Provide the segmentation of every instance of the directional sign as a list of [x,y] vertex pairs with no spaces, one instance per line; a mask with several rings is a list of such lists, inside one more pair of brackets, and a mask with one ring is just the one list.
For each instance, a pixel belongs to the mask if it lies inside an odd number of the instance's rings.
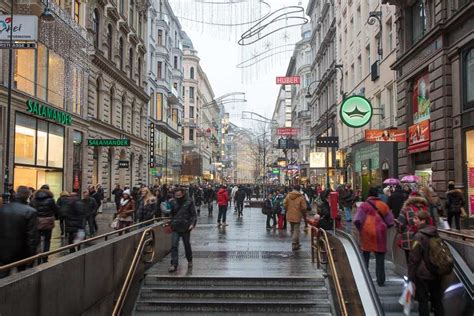
[[359,128],[364,126],[369,123],[372,117],[373,113],[373,108],[369,100],[364,97],[360,96],[352,96],[345,99],[342,104],[340,110],[340,117],[343,123],[348,126],[354,128]]
[[8,49],[11,47],[14,49],[35,49],[37,46],[36,42],[13,42],[11,46],[10,47],[10,42],[0,42],[0,49]]
[[321,137],[317,137],[316,143],[317,147],[321,147],[338,148],[339,146],[339,141],[338,137],[323,137],[319,136]]

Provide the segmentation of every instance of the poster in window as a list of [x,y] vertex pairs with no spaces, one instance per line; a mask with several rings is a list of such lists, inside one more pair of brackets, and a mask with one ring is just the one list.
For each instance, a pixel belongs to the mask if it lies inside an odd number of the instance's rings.
[[474,188],[474,168],[472,167],[470,167],[469,170],[469,176],[468,174],[469,180],[469,188]]
[[471,195],[470,198],[470,205],[471,215],[474,215],[474,195]]
[[429,97],[429,75],[427,73],[415,80],[414,84],[413,93],[413,98],[412,102],[413,106],[413,117],[414,125],[422,121],[426,120],[430,118],[430,107],[431,105]]
[[409,153],[415,153],[429,150],[430,146],[430,120],[426,120],[414,125],[409,127],[408,136],[408,140],[409,148],[408,146]]

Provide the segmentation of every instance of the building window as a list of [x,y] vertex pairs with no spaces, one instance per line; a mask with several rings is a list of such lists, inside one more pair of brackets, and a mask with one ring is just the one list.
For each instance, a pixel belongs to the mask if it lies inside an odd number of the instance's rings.
[[72,89],[71,93],[72,103],[72,109],[73,113],[80,115],[81,115],[82,111],[82,95],[84,78],[84,74],[81,68],[73,66],[71,71],[72,73]]
[[122,96],[121,105],[121,129],[124,130],[125,130],[126,121],[126,96],[124,95]]
[[191,106],[189,108],[189,118],[192,118],[190,119],[194,118],[194,108],[195,107]]
[[80,16],[81,4],[80,0],[74,0],[74,19],[77,24],[80,24]]
[[164,120],[163,119],[163,94],[161,93],[157,93],[156,96],[156,119],[160,121]]
[[64,59],[57,54],[50,50],[48,58],[48,97],[47,95],[48,102],[60,108],[64,108],[64,92],[65,84],[64,80],[65,76],[65,64]]
[[194,103],[194,97],[195,99],[194,91],[194,87],[190,87],[189,90],[189,99],[190,103]]
[[113,60],[113,31],[112,26],[110,23],[108,26],[107,38],[108,52],[108,58],[111,60]]
[[142,61],[140,57],[138,60],[137,66],[138,70],[138,85],[141,86],[142,80],[141,75],[142,77]]
[[94,46],[97,48],[99,48],[100,30],[100,15],[98,9],[95,9],[93,15],[93,22],[94,40]]
[[124,15],[125,7],[125,1],[127,0],[119,0],[120,2],[119,6],[119,10],[121,15]]
[[133,78],[133,48],[130,48],[129,53],[129,76],[132,80]]
[[474,48],[470,48],[469,50],[464,53],[463,63],[464,81],[463,79],[464,85],[463,89],[464,91],[464,103],[466,108],[474,107]]
[[361,80],[362,80],[363,76],[363,71],[362,58],[360,54],[357,59],[358,73],[358,79]]
[[194,79],[194,67],[191,67],[190,70],[190,79]]
[[162,63],[160,60],[157,64],[157,77],[161,79],[162,77],[163,79],[162,70]]
[[97,79],[96,84],[96,114],[95,112],[96,119],[98,119],[100,118],[101,106],[101,83],[100,79]]
[[412,41],[413,43],[417,41],[423,37],[426,32],[427,28],[426,8],[425,4],[425,0],[417,0],[415,4],[411,7],[412,27]]
[[190,128],[189,131],[189,141],[194,141],[194,128]]
[[122,37],[120,37],[119,42],[119,65],[121,70],[123,70],[124,60],[124,46]]
[[158,35],[157,39],[158,45],[163,45],[163,32],[160,28],[160,30],[158,30]]
[[174,62],[173,66],[174,64],[174,69],[178,69],[178,57],[176,56],[174,56]]

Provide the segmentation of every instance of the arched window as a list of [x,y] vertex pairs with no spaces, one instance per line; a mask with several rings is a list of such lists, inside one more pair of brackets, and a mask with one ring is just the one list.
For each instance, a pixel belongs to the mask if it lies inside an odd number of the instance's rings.
[[142,69],[142,61],[140,57],[138,60],[137,69],[138,67],[138,85],[141,86],[142,81],[141,77],[142,71],[141,73]]
[[126,96],[124,95],[122,96],[121,107],[121,129],[124,130],[125,130],[126,118],[126,112],[125,114],[126,106]]
[[122,37],[120,37],[119,42],[119,65],[121,70],[123,70],[124,60],[124,46]]
[[133,78],[133,48],[130,48],[129,53],[129,74],[130,78],[134,79]]
[[101,107],[101,81],[99,77],[96,82],[96,114],[95,112],[96,119],[100,119]]
[[131,117],[130,132],[131,134],[135,134],[136,118],[136,110],[135,108],[136,104],[134,103],[132,103],[131,110]]
[[100,15],[98,9],[95,9],[93,13],[93,22],[94,40],[94,46],[99,49],[100,28]]
[[115,119],[116,110],[115,107],[115,91],[114,87],[111,87],[110,92],[110,124],[113,125],[114,125]]
[[191,67],[190,70],[190,79],[194,79],[194,67]]
[[108,58],[111,60],[113,60],[113,29],[111,24],[109,24],[108,27],[107,37],[108,53]]

